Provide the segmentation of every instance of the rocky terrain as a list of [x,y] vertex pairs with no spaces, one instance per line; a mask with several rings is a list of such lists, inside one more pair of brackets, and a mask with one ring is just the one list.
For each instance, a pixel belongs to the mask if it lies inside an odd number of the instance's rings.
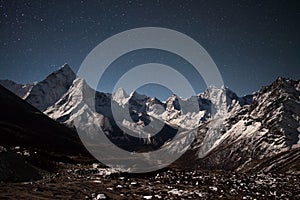
[[132,174],[120,173],[115,170],[106,168],[99,168],[97,164],[89,165],[73,165],[61,164],[59,172],[47,176],[43,179],[38,181],[30,181],[19,183],[0,183],[0,198],[3,199],[300,199],[300,193],[299,176],[280,174],[265,174],[261,173],[255,174],[248,174],[232,172],[216,171],[200,171],[196,170],[190,171],[178,171],[167,169],[161,171],[148,174]]
[[[204,92],[187,99],[181,98],[174,94],[164,102],[135,92],[128,94],[122,88],[111,94],[96,91],[74,73],[70,67],[66,64],[40,82],[32,84],[18,84],[8,80],[0,81],[0,104],[1,108],[0,117],[0,199],[48,199],[85,199],[214,199],[299,199],[300,149],[300,81],[278,78],[271,84],[250,95],[239,97],[227,87],[218,88],[211,86]],[[87,137],[95,138],[100,128],[113,144],[129,152],[136,153],[154,152],[160,149],[168,149],[167,158],[179,152],[180,158],[166,168],[150,173],[135,174],[122,172],[122,168],[107,168],[100,164],[91,164],[97,162],[86,150],[79,138],[79,131],[86,133]],[[150,164],[163,163],[162,160],[148,159]],[[111,107],[117,109],[118,115],[114,117]],[[113,160],[125,158],[112,157]],[[139,154],[146,157],[150,154]],[[150,136],[151,132],[158,133]],[[133,168],[125,169],[130,172]]]
[[[213,169],[234,170],[246,172],[260,170],[258,171],[289,173],[300,174],[299,146],[300,110],[300,82],[282,78],[279,78],[269,86],[264,87],[253,96],[253,103],[230,111],[222,118],[216,118],[202,125],[195,131],[196,139],[192,146],[194,146],[186,155],[195,159],[198,167],[208,169]],[[183,162],[185,162],[184,155]]]

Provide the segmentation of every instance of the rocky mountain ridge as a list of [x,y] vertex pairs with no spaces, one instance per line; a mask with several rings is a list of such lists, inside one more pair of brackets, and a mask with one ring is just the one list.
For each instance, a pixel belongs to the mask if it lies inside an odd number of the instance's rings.
[[[300,144],[299,140],[300,126],[300,82],[288,79],[279,78],[269,86],[265,86],[256,93],[243,97],[239,97],[232,91],[225,87],[219,88],[211,86],[204,92],[188,99],[183,99],[175,95],[168,98],[164,103],[153,97],[148,97],[134,92],[128,95],[122,88],[111,94],[98,92],[89,87],[84,80],[78,78],[67,64],[41,82],[33,85],[17,85],[7,81],[3,85],[53,119],[72,127],[77,119],[83,120],[84,127],[76,127],[82,129],[86,129],[92,132],[100,127],[114,141],[121,144],[129,143],[122,148],[137,151],[130,146],[139,146],[156,149],[162,145],[171,148],[176,148],[182,141],[171,141],[176,130],[186,131],[196,136],[191,148],[173,165],[177,167],[184,167],[187,158],[190,162],[189,167],[211,168],[231,170],[248,171],[252,169],[268,170],[260,164],[273,157],[280,155],[286,159],[290,151],[298,152]],[[149,130],[156,131],[158,124],[165,124],[165,128],[155,137],[147,137]],[[278,156],[273,166],[288,170],[283,166]],[[114,116],[110,106],[117,108],[118,116]],[[298,171],[294,167],[289,171]],[[299,166],[294,162],[293,166]],[[91,125],[86,128],[86,124]],[[130,135],[125,133],[129,131]]]

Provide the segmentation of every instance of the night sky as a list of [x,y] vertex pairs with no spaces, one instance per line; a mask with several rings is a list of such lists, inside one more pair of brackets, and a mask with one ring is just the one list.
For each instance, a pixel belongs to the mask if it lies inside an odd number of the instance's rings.
[[[126,30],[139,27],[164,27],[179,31],[191,37],[201,44],[211,56],[222,74],[225,85],[240,95],[251,93],[257,90],[263,85],[269,84],[279,76],[296,79],[300,79],[300,3],[296,1],[199,1],[170,0],[140,1],[114,1],[110,0],[102,1],[62,1],[28,1],[0,0],[0,79],[10,79],[20,83],[28,83],[41,80],[64,63],[68,63],[76,72],[86,56],[94,47],[107,38],[113,35]],[[201,77],[196,77],[187,62],[170,53],[158,50],[140,50],[121,57],[113,63],[104,83],[99,85],[99,89],[108,92],[113,88],[113,84],[123,72],[136,65],[151,62],[156,62],[166,64],[179,70],[193,82],[194,89],[198,92],[203,92],[205,86]],[[151,87],[148,87],[149,94],[165,98],[164,94],[151,94]]]

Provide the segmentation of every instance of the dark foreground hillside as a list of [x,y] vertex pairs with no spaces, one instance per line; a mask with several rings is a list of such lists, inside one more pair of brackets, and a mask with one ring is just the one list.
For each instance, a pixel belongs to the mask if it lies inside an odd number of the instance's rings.
[[0,107],[1,105],[0,119],[0,181],[25,181],[33,179],[39,179],[49,172],[57,171],[57,162],[67,162],[72,163],[88,161],[92,159],[81,143],[75,131],[54,121],[29,104],[1,86],[0,87]]
[[[265,160],[246,173],[214,170],[188,169],[175,170],[176,164],[173,169],[167,169],[146,174],[132,174],[120,173],[115,169],[104,168],[99,164],[91,164],[95,162],[82,145],[75,131],[51,119],[0,85],[0,104],[1,108],[0,119],[0,199],[300,199],[300,176],[295,174],[285,174],[286,166],[298,170],[298,162],[293,162],[299,158],[299,150],[295,149]],[[261,171],[273,163],[271,162],[286,163],[286,165],[272,165],[277,170],[272,170],[273,173],[262,173]],[[191,158],[186,157],[180,163],[188,166]]]
[[75,131],[63,125],[56,122],[48,117],[25,101],[20,98],[0,85],[0,104],[1,108],[0,117],[0,140],[2,146],[21,146],[40,149],[48,152],[61,153],[68,155],[80,154],[87,155],[86,151],[82,145]]

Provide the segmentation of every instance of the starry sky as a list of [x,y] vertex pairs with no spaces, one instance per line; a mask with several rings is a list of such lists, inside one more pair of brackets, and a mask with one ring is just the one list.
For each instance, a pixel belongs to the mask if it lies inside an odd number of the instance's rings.
[[[300,1],[280,1],[276,0],[256,1],[250,1],[238,0],[234,1],[172,0],[151,0],[147,1],[139,0],[97,0],[83,1],[75,0],[71,1],[63,0],[34,1],[26,0],[0,0],[0,79],[10,79],[20,83],[29,83],[41,80],[64,63],[68,63],[75,72],[89,52],[102,41],[117,33],[134,28],[143,27],[163,27],[179,31],[193,38],[205,48],[215,62],[221,73],[225,85],[241,96],[257,90],[263,85],[269,84],[279,76],[296,79],[300,79]],[[191,81],[196,92],[202,92],[206,87],[201,76],[196,76],[188,62],[171,53],[158,50],[149,49],[131,52],[117,59],[111,66],[107,73],[105,81],[100,82],[98,89],[110,93],[116,80],[127,70],[134,66],[149,62],[158,62],[174,67],[183,74]],[[140,89],[150,94],[164,98],[170,94],[162,94],[164,90],[156,85],[148,86]]]

